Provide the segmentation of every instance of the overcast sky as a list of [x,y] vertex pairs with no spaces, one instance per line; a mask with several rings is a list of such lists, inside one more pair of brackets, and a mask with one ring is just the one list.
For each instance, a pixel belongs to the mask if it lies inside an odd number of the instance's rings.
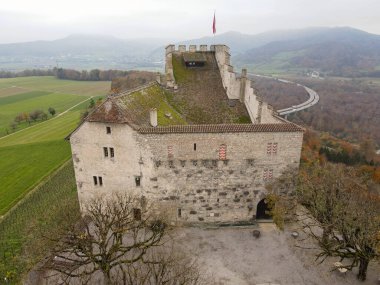
[[62,1],[30,0],[3,0],[0,6],[0,43],[4,43],[37,40],[48,40],[61,38],[71,34],[107,34],[122,38],[137,38],[150,37],[176,39],[188,39],[211,35],[212,17],[216,9],[217,33],[223,33],[229,31],[237,31],[249,34],[255,34],[271,30],[286,29],[294,29],[318,26],[350,26],[373,33],[380,34],[380,0],[227,0],[189,0],[185,1],[175,0],[108,0],[104,1],[92,0],[66,0]]

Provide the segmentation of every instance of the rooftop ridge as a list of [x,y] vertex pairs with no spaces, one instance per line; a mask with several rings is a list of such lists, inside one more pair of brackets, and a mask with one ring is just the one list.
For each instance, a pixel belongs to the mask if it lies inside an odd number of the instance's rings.
[[180,133],[225,133],[248,132],[304,132],[304,129],[292,123],[286,123],[278,124],[274,123],[272,124],[214,124],[192,125],[173,125],[169,126],[147,127],[142,127],[138,129],[138,132],[142,134],[157,134]]
[[152,81],[147,83],[131,89],[125,90],[127,91],[122,91],[122,92],[111,95],[112,98],[118,98],[123,96],[128,95],[132,93],[140,91],[146,88],[148,88],[156,84],[158,84],[157,81]]

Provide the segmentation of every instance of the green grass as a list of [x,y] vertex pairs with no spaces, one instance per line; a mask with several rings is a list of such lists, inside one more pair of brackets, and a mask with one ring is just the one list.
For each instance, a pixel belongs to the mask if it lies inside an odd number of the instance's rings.
[[[0,216],[5,213],[18,201],[43,179],[70,158],[70,144],[63,139],[79,124],[81,111],[89,105],[87,101],[62,115],[37,124],[5,137],[0,138]],[[59,112],[67,109],[86,99],[91,93],[84,91],[85,95],[54,93],[47,90],[36,90],[20,94],[16,94],[0,98],[0,125],[3,117],[15,112],[29,108],[33,109],[39,106],[52,106]],[[26,77],[28,78],[0,79],[0,86],[19,84],[29,88],[52,87],[63,89],[69,86],[77,88],[75,92],[80,92],[86,85],[91,91],[95,86],[99,86],[98,82],[77,82],[64,80],[63,83],[56,79],[48,77]],[[100,93],[95,91],[94,95]]]
[[66,164],[51,176],[43,183],[27,196],[0,221],[0,285],[6,276],[10,282],[6,284],[19,284],[26,273],[32,269],[36,263],[46,256],[55,243],[45,237],[56,238],[65,230],[67,225],[72,224],[79,218],[79,206],[76,189],[73,167],[72,162]]
[[[10,129],[9,125],[14,119],[17,114],[26,112],[28,113],[33,111],[39,109],[43,111],[48,114],[48,108],[53,107],[58,114],[66,110],[84,100],[86,97],[76,95],[53,93],[48,93],[44,91],[33,91],[31,92],[0,98],[0,135],[5,135],[7,129]],[[22,128],[23,125],[18,125],[16,130]],[[51,118],[50,114],[48,118]]]
[[[28,113],[38,109],[48,113],[48,108],[53,107],[59,113],[66,110],[76,104],[91,96],[97,97],[104,96],[110,88],[110,82],[103,81],[101,82],[81,81],[60,80],[50,76],[45,76],[41,77],[24,77],[0,79],[0,137],[29,126],[29,124],[25,123],[17,124],[14,131],[11,126],[15,117],[20,113]],[[42,122],[39,120],[31,123],[33,124]],[[83,105],[76,109],[83,108]]]
[[[41,236],[55,234],[66,223],[73,222],[79,213],[73,166],[69,163],[61,169],[50,179],[51,174],[71,158],[71,154],[69,142],[63,139],[78,125],[81,111],[89,105],[87,101],[62,115],[40,123],[5,137],[0,138],[0,267],[0,284],[5,276],[11,278],[11,284],[19,283],[23,275],[39,260],[47,253],[52,244]],[[105,90],[109,88],[109,82],[88,82],[62,81],[47,77],[28,77],[22,78],[0,80],[0,89],[15,85],[27,88],[30,92],[17,93],[0,96],[0,114],[4,115],[24,109],[50,105],[58,111],[62,111],[69,108],[91,96],[103,95]]]
[[195,71],[189,68],[186,68],[184,64],[182,64],[181,59],[182,61],[182,57],[173,56],[172,61],[174,73],[175,81],[178,83],[184,83],[188,81],[188,78],[191,78]]
[[0,98],[14,95],[27,92],[29,91],[28,89],[20,87],[17,87],[13,86],[15,87],[10,87],[0,88]]
[[42,123],[13,134],[6,137],[0,138],[0,147],[22,144],[41,142],[63,139],[76,127],[79,121],[80,117],[80,111],[79,110],[75,111],[70,111],[60,117],[52,119]]
[[4,214],[32,188],[38,184],[38,182],[53,170],[69,159],[71,155],[69,142],[62,140],[40,143],[26,144],[4,147],[0,147],[0,156],[2,161],[0,164],[0,186],[0,197],[3,197],[0,201],[0,216]]
[[3,88],[8,88],[13,86],[25,88],[29,90],[38,90],[42,91],[55,92],[67,94],[74,94],[84,96],[102,96],[106,95],[110,88],[110,81],[83,81],[61,80],[57,79],[52,76],[42,76],[40,77],[22,77],[14,78],[0,79],[0,90]]

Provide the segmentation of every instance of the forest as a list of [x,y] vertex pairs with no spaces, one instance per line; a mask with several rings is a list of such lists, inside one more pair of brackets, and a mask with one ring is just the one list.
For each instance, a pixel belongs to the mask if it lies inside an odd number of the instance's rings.
[[[316,130],[329,132],[338,137],[353,142],[359,143],[366,140],[373,140],[376,146],[380,146],[380,86],[374,82],[363,79],[347,79],[337,78],[319,79],[297,78],[292,80],[309,87],[316,91],[320,95],[320,100],[318,104],[310,108],[292,115],[288,116],[288,119],[301,125],[310,126]],[[292,84],[285,84],[271,79],[259,78],[255,78],[255,86],[262,97],[277,109],[293,106],[296,102],[295,98],[299,98],[298,91]]]

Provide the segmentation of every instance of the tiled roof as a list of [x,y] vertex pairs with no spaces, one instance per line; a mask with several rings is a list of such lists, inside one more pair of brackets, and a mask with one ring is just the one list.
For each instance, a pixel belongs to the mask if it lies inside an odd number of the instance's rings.
[[108,98],[104,103],[97,107],[94,111],[90,113],[86,119],[86,121],[94,122],[117,123],[124,123],[128,122],[128,118],[127,114],[123,108],[119,106],[116,100],[112,98]]
[[300,127],[294,124],[290,123],[285,123],[281,124],[215,124],[193,125],[177,125],[169,126],[147,127],[138,128],[138,132],[144,134],[157,134],[180,133],[224,133],[247,132],[303,132],[304,130]]

